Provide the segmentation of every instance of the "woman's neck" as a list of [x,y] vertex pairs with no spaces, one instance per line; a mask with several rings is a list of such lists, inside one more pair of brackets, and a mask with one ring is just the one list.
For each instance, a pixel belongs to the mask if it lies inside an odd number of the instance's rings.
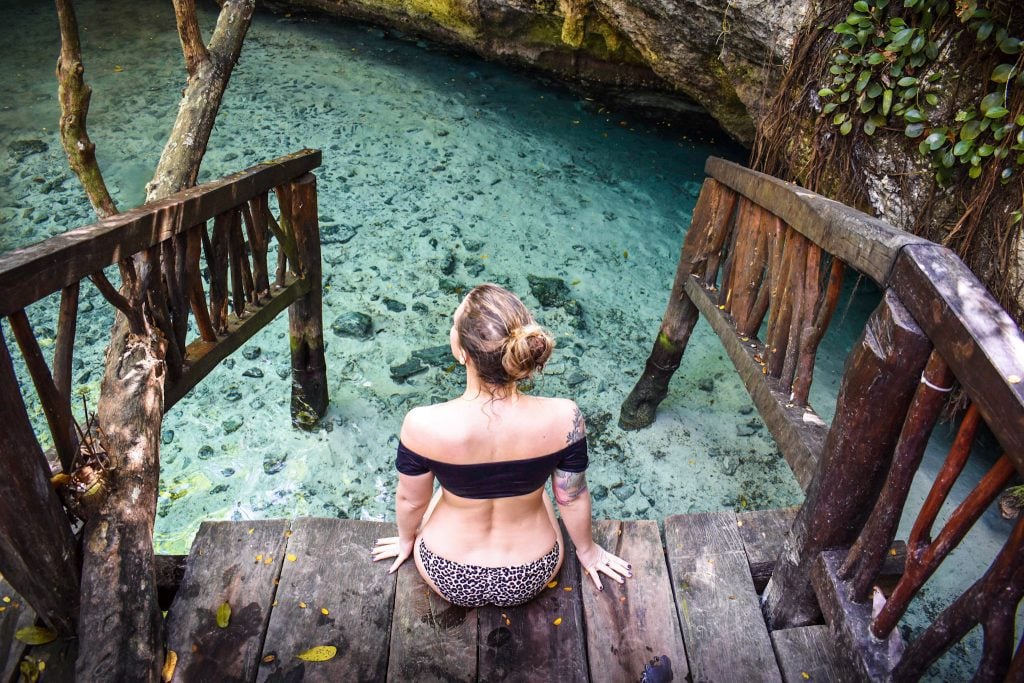
[[489,384],[480,379],[479,375],[471,365],[467,363],[466,370],[466,388],[462,396],[463,400],[472,401],[480,400],[491,403],[499,401],[514,403],[522,396],[514,383],[506,389]]

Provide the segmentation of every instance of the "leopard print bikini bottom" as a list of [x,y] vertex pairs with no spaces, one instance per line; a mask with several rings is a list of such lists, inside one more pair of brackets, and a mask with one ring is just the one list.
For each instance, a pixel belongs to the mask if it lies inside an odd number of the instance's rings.
[[508,567],[487,567],[458,563],[439,556],[430,551],[421,538],[419,545],[420,558],[425,571],[442,596],[452,604],[465,607],[476,607],[488,604],[499,606],[512,606],[525,603],[541,592],[549,580],[557,564],[559,556],[559,545],[557,540],[550,552],[537,560],[526,564]]

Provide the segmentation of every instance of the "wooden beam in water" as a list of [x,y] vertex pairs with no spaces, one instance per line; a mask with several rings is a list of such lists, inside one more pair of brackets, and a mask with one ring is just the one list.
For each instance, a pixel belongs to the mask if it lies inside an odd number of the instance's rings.
[[716,157],[709,157],[704,171],[718,181],[782,218],[785,222],[828,252],[871,278],[883,288],[888,282],[889,275],[900,249],[907,245],[933,243],[895,228],[885,222],[795,185]]
[[241,320],[231,314],[228,318],[227,333],[214,342],[210,342],[200,339],[193,342],[186,348],[185,366],[180,380],[167,386],[165,390],[165,412],[169,409],[208,374],[222,360],[236,350],[296,300],[308,291],[309,285],[307,281],[290,277],[283,289],[275,291],[267,302]]
[[767,427],[801,487],[806,491],[811,482],[827,431],[826,425],[813,410],[792,405],[789,400],[789,393],[779,386],[779,382],[765,373],[764,362],[767,353],[763,345],[755,338],[741,339],[730,321],[714,302],[713,295],[694,278],[690,278],[685,285],[687,294],[715,330]]
[[321,162],[321,151],[307,149],[255,166],[236,174],[174,194],[167,198],[61,234],[43,241],[0,256],[0,316],[5,316],[125,258],[150,247],[319,166]]

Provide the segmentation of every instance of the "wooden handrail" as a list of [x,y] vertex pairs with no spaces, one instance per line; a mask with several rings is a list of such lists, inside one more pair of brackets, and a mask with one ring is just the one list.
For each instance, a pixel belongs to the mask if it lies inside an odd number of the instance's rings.
[[300,176],[319,166],[322,159],[320,150],[307,149],[253,166],[239,173],[174,194],[164,199],[61,234],[0,256],[0,291],[5,293],[0,300],[0,317],[8,315],[127,257],[150,247],[241,204],[289,180]]

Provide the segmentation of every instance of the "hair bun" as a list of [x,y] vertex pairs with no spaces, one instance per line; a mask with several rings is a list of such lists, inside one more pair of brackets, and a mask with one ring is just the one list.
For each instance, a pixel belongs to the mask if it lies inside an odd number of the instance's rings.
[[542,369],[552,353],[555,343],[554,339],[548,331],[536,323],[533,322],[513,328],[509,333],[502,356],[502,366],[512,381],[520,381],[529,377],[535,372]]

